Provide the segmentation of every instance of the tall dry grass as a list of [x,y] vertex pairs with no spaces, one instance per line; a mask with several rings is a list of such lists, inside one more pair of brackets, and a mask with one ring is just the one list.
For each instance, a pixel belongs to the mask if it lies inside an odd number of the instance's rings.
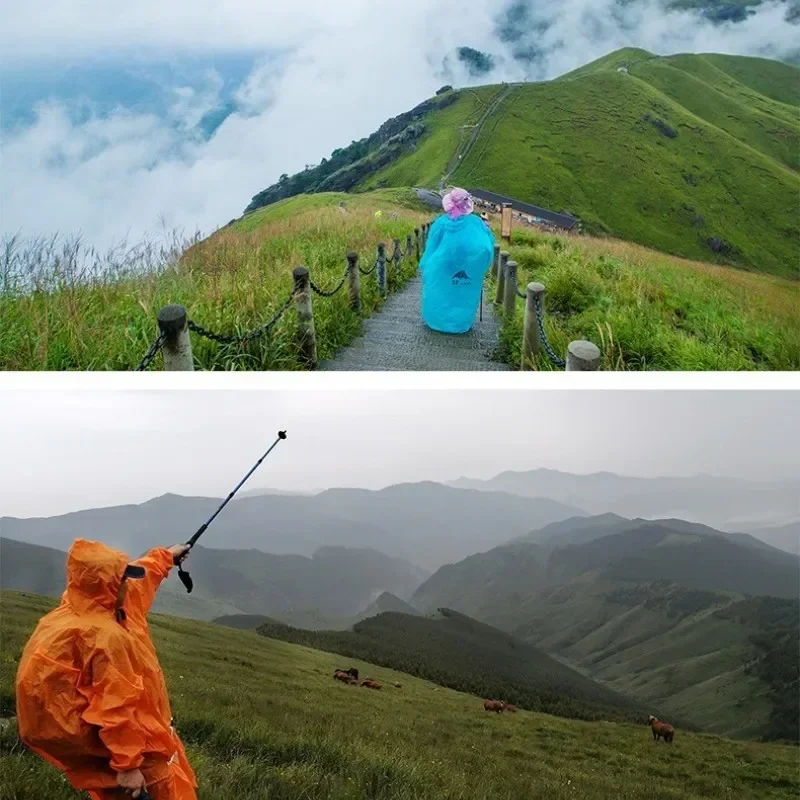
[[[377,243],[405,236],[430,215],[374,199],[355,198],[340,205],[320,207],[315,198],[295,198],[222,230],[205,240],[173,234],[164,240],[121,247],[101,256],[76,237],[5,241],[0,279],[0,368],[15,370],[129,370],[135,367],[158,334],[156,319],[159,309],[174,302],[186,307],[190,318],[206,328],[226,335],[241,334],[267,322],[292,291],[292,270],[299,265],[308,266],[315,282],[324,289],[335,286],[344,274],[348,250],[359,252],[362,266],[374,264]],[[293,311],[288,312],[270,336],[247,345],[222,346],[194,336],[193,344],[198,370],[249,370],[298,369]],[[327,358],[359,333],[361,321],[349,308],[346,290],[330,300],[314,299],[320,358]],[[367,316],[382,305],[373,276],[362,279],[362,309]],[[398,275],[390,275],[390,288],[395,291],[415,272],[415,266],[409,260]],[[375,206],[388,210],[383,217],[375,217]]]

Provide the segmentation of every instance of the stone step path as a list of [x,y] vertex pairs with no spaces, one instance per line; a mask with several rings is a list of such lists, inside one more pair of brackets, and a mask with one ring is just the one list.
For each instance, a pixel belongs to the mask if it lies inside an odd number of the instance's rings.
[[333,360],[321,364],[320,369],[327,371],[510,371],[510,366],[491,360],[498,343],[499,325],[493,311],[492,304],[485,298],[482,322],[478,314],[472,331],[463,335],[448,335],[432,331],[425,326],[420,314],[422,280],[418,277],[411,280],[403,290],[386,299],[383,310],[364,322],[364,335],[338,353]]

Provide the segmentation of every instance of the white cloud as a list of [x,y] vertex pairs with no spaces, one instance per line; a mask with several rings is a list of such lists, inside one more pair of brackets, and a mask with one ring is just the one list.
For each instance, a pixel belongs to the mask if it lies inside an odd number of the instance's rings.
[[[168,225],[208,231],[239,215],[252,196],[285,172],[292,173],[374,130],[386,119],[429,97],[447,77],[466,84],[467,75],[441,75],[442,58],[461,44],[500,54],[505,46],[495,38],[493,20],[499,6],[492,0],[475,0],[457,6],[446,0],[366,0],[306,0],[301,4],[268,4],[242,0],[157,3],[153,0],[125,3],[89,0],[36,0],[8,7],[0,39],[7,61],[44,58],[54,51],[79,56],[134,48],[199,52],[290,48],[284,61],[266,60],[257,66],[236,94],[244,113],[230,117],[207,143],[188,138],[185,126],[194,124],[218,102],[221,80],[213,71],[201,90],[176,87],[171,117],[164,119],[123,110],[77,125],[66,109],[51,103],[40,107],[35,125],[9,135],[3,145],[2,232],[82,231],[90,242],[104,245],[128,233],[134,238],[155,229],[163,217]],[[620,46],[635,45],[658,52],[709,51],[782,54],[791,50],[797,29],[784,22],[785,5],[773,2],[745,23],[715,27],[690,13],[665,13],[650,0],[618,9],[613,0],[538,0],[535,14],[552,22],[550,30],[537,36],[536,43],[547,55],[538,77],[553,77]],[[520,79],[523,67],[506,58],[491,80]]]

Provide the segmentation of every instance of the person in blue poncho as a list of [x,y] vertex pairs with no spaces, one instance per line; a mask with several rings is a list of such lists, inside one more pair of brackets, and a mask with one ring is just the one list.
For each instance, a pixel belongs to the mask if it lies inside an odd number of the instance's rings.
[[431,227],[424,255],[420,264],[423,285],[422,296],[422,316],[426,325],[435,331],[452,334],[462,334],[471,330],[480,304],[484,280],[493,260],[495,240],[490,228],[481,218],[473,214],[474,204],[469,194],[464,189],[454,189],[443,198],[443,208],[446,213],[437,219]]

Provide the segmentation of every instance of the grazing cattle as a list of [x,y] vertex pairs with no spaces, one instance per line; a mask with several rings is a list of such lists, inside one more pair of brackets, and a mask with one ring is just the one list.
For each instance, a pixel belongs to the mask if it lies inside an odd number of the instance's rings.
[[518,710],[514,705],[510,704],[506,704],[504,710],[505,712],[512,713],[517,713]]
[[485,711],[489,712],[502,713],[505,707],[505,703],[503,701],[493,700],[484,700],[484,707]]
[[382,688],[381,684],[378,683],[373,680],[364,680],[361,684],[362,687],[364,687],[376,690],[381,690]]
[[663,737],[664,741],[668,743],[672,743],[674,736],[674,729],[672,725],[662,722],[655,717],[650,715],[648,719],[648,723],[652,729],[654,741],[657,741]]
[[334,674],[334,679],[344,683],[349,683],[352,679],[349,673],[342,670],[337,670]]
[[346,670],[339,668],[335,670],[334,676],[339,673],[344,673],[358,681],[359,678],[359,673],[358,669],[354,668],[350,668]]
[[394,687],[399,689],[402,688],[401,684],[397,682],[394,682],[393,685]]

